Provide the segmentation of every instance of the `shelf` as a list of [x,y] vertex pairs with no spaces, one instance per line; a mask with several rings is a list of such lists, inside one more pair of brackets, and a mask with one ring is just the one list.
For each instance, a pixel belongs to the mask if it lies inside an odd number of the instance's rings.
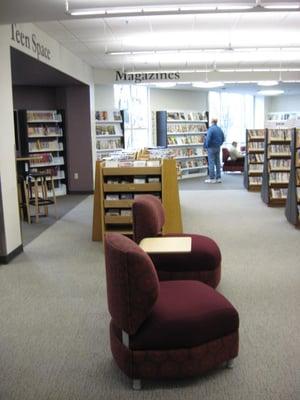
[[248,153],[264,153],[264,149],[248,149]]
[[107,224],[131,224],[132,222],[132,216],[121,216],[105,215],[104,218],[104,222]]
[[203,174],[205,173],[196,173],[192,174],[188,174],[182,175],[181,174],[180,179],[185,179],[199,177],[206,177],[207,175],[207,173]]
[[290,158],[291,156],[291,154],[283,153],[271,153],[270,155],[269,153],[268,160],[269,160],[273,158]]
[[124,136],[122,135],[96,135],[96,139],[108,139],[121,138]]
[[262,142],[266,139],[263,137],[258,137],[256,138],[250,138],[249,137],[248,142]]
[[101,152],[99,153],[106,152],[110,152],[124,150],[121,148],[116,148],[114,149],[96,149],[96,152]]
[[207,155],[196,155],[190,156],[186,155],[188,156],[181,156],[175,157],[176,160],[183,159],[195,159],[200,158],[207,157]]
[[168,118],[167,123],[181,124],[182,123],[196,124],[201,123],[201,124],[205,123],[209,123],[208,122],[207,120],[169,120]]
[[114,176],[135,175],[160,175],[161,173],[161,167],[121,167],[115,168],[111,167],[104,167],[102,168],[103,172],[103,176]]
[[207,166],[196,166],[198,167],[194,166],[196,167],[181,168],[180,171],[185,171],[199,169],[206,169],[209,167]]
[[115,183],[117,184],[103,184],[103,188],[104,192],[148,192],[146,191],[153,192],[157,192],[161,191],[161,183],[152,183],[136,184],[132,183],[126,184],[121,184]]
[[108,124],[120,124],[124,121],[120,120],[119,121],[111,120],[95,120],[95,124],[101,124],[99,125]]
[[59,162],[58,160],[58,162],[50,163],[46,163],[34,164],[30,164],[30,168],[47,167],[64,165],[64,161]]
[[52,134],[48,134],[50,135],[28,135],[28,137],[29,139],[42,138],[60,137],[64,137],[63,136],[62,134],[58,135]]
[[64,151],[64,149],[62,148],[55,149],[51,149],[47,148],[48,149],[43,149],[29,150],[28,153],[42,153],[55,152]]
[[44,120],[40,119],[42,120],[27,120],[27,123],[60,123],[63,121],[61,120]]
[[131,208],[134,200],[133,199],[131,200],[104,200],[104,207],[107,208]]
[[270,174],[272,172],[290,172],[290,168],[271,168],[273,169],[269,169]]
[[168,144],[168,146],[169,148],[174,147],[203,147],[204,144],[202,143],[197,143],[195,144],[175,144],[177,145],[173,144]]
[[281,182],[275,181],[269,181],[269,185],[273,187],[278,187],[278,186],[280,187],[287,186],[289,182],[287,181],[279,181]]
[[206,134],[207,131],[204,131],[200,132],[190,132],[176,133],[172,133],[168,132],[167,135],[168,136],[183,136],[188,135],[186,136],[195,135],[202,135]]

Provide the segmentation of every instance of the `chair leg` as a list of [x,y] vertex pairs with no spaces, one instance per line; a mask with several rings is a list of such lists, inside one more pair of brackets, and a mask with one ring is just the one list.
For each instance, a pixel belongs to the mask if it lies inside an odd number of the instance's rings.
[[40,213],[39,206],[39,192],[37,179],[35,179],[34,182],[34,187],[35,205],[35,215],[36,223],[40,222],[39,221],[39,211]]
[[53,176],[51,176],[51,187],[53,198],[54,212],[56,220],[57,218],[57,214],[56,199],[55,190]]
[[233,368],[234,364],[234,359],[231,359],[227,361],[226,364],[226,368],[231,369]]
[[29,190],[29,182],[26,180],[25,179],[23,184],[24,186],[24,190],[25,202],[26,206],[27,218],[28,224],[31,224],[31,220],[30,207],[29,199],[30,195]]
[[137,379],[133,379],[132,386],[134,391],[135,390],[141,390],[142,384],[141,385],[141,380]]
[[[42,196],[43,199],[48,200],[48,192],[46,179],[45,177],[41,177]],[[48,205],[45,205],[44,208],[44,212],[45,216],[48,216]]]

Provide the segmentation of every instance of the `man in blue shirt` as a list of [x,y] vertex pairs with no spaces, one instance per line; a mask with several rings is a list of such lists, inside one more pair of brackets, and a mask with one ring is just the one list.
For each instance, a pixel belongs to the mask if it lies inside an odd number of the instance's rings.
[[205,141],[204,147],[207,149],[208,155],[209,179],[205,180],[206,183],[221,183],[220,158],[220,148],[223,143],[225,139],[224,137],[224,133],[221,128],[217,125],[218,119],[213,117],[211,121],[212,125],[208,129]]

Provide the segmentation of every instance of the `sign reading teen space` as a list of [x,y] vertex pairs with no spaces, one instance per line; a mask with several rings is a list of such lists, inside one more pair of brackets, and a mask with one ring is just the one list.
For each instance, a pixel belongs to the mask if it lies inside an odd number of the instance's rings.
[[51,52],[49,48],[39,41],[39,39],[35,33],[30,34],[32,35],[25,34],[19,29],[18,28],[16,24],[12,24],[11,27],[11,40],[15,42],[34,53],[39,60],[41,59],[51,60]]

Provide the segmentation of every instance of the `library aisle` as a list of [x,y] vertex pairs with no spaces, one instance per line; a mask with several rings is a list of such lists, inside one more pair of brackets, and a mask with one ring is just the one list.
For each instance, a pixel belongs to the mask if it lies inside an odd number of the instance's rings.
[[208,400],[233,399],[254,400],[297,400],[297,373],[300,368],[298,355],[300,346],[297,318],[299,311],[298,273],[300,261],[299,234],[287,221],[282,208],[268,208],[261,200],[259,194],[240,190],[201,190],[180,192],[185,232],[201,233],[213,237],[219,244],[223,255],[221,284],[218,289],[236,306],[240,315],[240,352],[232,370],[221,368],[203,377],[184,381],[162,382],[146,382],[143,390],[137,393],[132,391],[130,381],[116,366],[111,357],[108,332],[109,318],[106,301],[104,258],[102,244],[91,241],[92,211],[91,195],[25,247],[25,252],[0,269],[0,321],[2,333],[0,347],[0,373],[1,377],[0,398],[5,400],[60,399],[110,400],[130,397],[142,400],[192,400],[202,398]]

